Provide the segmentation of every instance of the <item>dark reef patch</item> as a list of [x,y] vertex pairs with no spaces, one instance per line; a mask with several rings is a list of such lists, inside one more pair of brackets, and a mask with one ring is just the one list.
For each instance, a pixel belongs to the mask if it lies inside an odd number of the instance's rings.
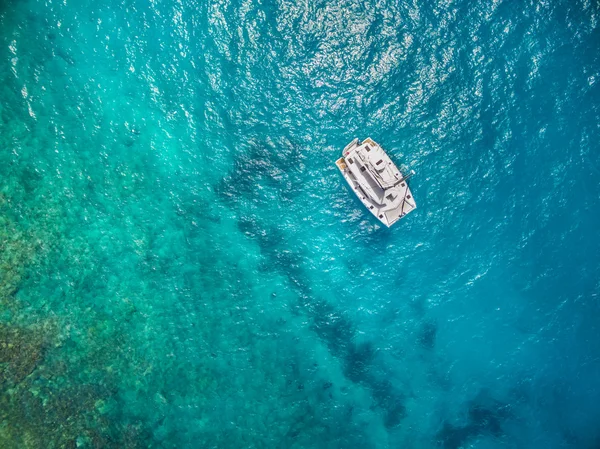
[[4,389],[20,382],[33,372],[43,358],[45,350],[47,346],[46,336],[42,333],[29,329],[19,327],[9,326],[0,323],[0,388]]
[[389,429],[399,425],[406,415],[406,408],[404,404],[404,398],[391,383],[391,382],[386,379],[373,381],[372,390],[373,397],[377,405],[383,412],[383,419],[385,427]]
[[419,332],[418,339],[419,344],[424,348],[430,350],[434,348],[436,342],[437,332],[437,325],[432,322],[425,322],[422,326]]
[[33,239],[15,225],[15,223],[3,215],[0,215],[0,304],[6,306],[12,303],[12,298],[17,292],[23,276],[25,268],[32,260],[35,254],[35,250],[32,241]]
[[438,446],[447,449],[457,449],[464,446],[468,441],[480,435],[484,435],[496,437],[502,436],[503,432],[502,423],[512,415],[509,406],[493,399],[484,391],[474,400],[469,402],[468,406],[467,421],[465,425],[454,425],[446,421],[440,430],[437,434],[437,440]]
[[234,163],[234,168],[231,174],[223,179],[215,189],[219,196],[229,202],[235,203],[239,197],[251,198],[255,200],[272,200],[272,198],[263,198],[262,189],[257,189],[257,185],[264,185],[268,187],[272,187],[278,199],[285,202],[291,201],[302,192],[300,185],[302,181],[300,176],[303,170],[302,157],[297,147],[291,144],[278,147],[262,142],[252,142],[239,154]]
[[[375,355],[375,350],[370,342],[359,344],[350,344],[345,352],[344,358],[345,362],[344,367],[344,372],[347,378],[356,383],[359,383],[366,378],[366,376],[370,374],[369,371]],[[375,392],[378,388],[374,386],[373,391]]]

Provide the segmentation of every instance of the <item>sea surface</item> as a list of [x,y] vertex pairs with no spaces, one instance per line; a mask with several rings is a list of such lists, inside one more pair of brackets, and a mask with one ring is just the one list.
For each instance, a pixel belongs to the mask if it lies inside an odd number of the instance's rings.
[[[2,0],[0,7],[0,448],[349,448],[598,449],[600,440],[600,2],[587,0],[503,1],[433,0],[189,0]],[[419,208],[389,230],[380,226],[349,190],[334,164],[349,140],[371,136],[399,163],[417,171],[410,183]]]

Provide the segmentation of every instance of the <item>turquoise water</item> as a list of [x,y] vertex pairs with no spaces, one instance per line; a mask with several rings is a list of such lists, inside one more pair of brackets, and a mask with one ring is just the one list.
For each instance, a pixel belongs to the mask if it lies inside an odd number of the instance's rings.
[[[600,444],[600,54],[600,5],[590,1],[494,2],[366,0],[268,1],[3,1],[0,21],[0,448],[534,448],[597,448]],[[419,208],[391,229],[382,229],[349,191],[333,163],[350,139],[372,136],[397,160],[418,172],[410,183]]]

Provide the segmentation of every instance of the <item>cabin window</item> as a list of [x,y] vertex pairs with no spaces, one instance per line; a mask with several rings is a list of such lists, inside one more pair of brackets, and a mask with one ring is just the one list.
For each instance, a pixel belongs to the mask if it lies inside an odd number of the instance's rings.
[[348,158],[349,163],[351,164],[355,163],[354,162],[352,158]]
[[407,195],[407,198],[410,199],[411,197],[411,195]]
[[383,215],[379,215],[379,218],[383,218]]
[[380,159],[376,164],[377,165],[379,165],[384,161]]
[[365,168],[367,167],[363,166],[360,168],[361,172],[363,172],[367,169]]
[[387,199],[391,201],[395,198],[394,197],[392,194],[390,194],[386,196]]
[[404,187],[405,187],[405,183],[402,183],[401,186]]
[[367,145],[365,148],[367,152],[370,152],[370,147]]

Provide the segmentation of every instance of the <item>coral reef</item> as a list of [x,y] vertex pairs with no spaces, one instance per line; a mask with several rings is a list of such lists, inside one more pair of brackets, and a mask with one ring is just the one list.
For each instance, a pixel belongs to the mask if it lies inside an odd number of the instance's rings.
[[34,330],[21,328],[0,323],[0,386],[4,389],[9,388],[22,381],[30,374],[34,371],[43,358],[47,344],[43,334]]
[[[147,364],[131,362],[122,330],[105,325],[110,319],[91,312],[90,317],[97,318],[97,325],[84,330],[85,323],[73,326],[65,317],[59,318],[52,315],[40,316],[40,311],[28,308],[28,304],[19,299],[19,292],[43,264],[50,248],[60,248],[60,240],[48,230],[53,230],[50,222],[36,233],[35,228],[26,231],[11,218],[11,202],[4,193],[0,198],[0,300],[0,307],[6,318],[0,322],[0,447],[8,449],[28,448],[33,449],[86,447],[93,448],[128,448],[147,447],[148,433],[140,423],[120,423],[115,407],[108,407],[119,388],[119,379],[112,366],[117,361],[137,372],[147,370]],[[39,214],[51,220],[54,214]],[[125,309],[134,307],[125,303]]]

